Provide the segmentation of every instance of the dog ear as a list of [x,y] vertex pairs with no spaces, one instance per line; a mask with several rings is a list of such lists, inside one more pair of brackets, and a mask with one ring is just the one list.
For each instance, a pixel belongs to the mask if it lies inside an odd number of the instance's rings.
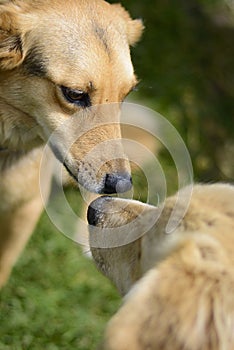
[[128,12],[119,4],[112,4],[111,6],[113,7],[116,12],[117,13],[124,19],[126,24],[126,28],[129,45],[133,46],[134,45],[139,41],[142,35],[144,28],[144,27],[143,23],[141,19],[137,19],[133,20],[130,16]]
[[8,70],[12,69],[18,66],[23,60],[23,45],[22,40],[17,24],[17,18],[16,14],[6,10],[2,10],[0,6],[0,68]]
[[128,23],[128,36],[129,44],[132,46],[136,44],[140,39],[142,35],[144,28],[144,27],[143,23],[141,19],[137,19],[133,20],[129,20],[131,21]]

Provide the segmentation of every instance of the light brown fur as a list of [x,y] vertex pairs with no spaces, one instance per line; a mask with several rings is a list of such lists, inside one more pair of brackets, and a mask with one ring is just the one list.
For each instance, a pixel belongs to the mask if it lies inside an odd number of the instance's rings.
[[[120,292],[124,294],[128,292],[123,305],[109,323],[106,331],[104,343],[100,348],[104,350],[173,350],[234,350],[234,191],[234,187],[230,185],[220,184],[212,185],[195,185],[190,203],[185,216],[176,229],[170,235],[164,232],[175,203],[176,197],[171,197],[166,200],[164,208],[158,221],[149,231],[136,241],[124,247],[105,249],[92,248],[93,255],[98,267],[116,284]],[[98,199],[95,203],[100,211],[96,215],[96,227],[112,228],[116,226],[126,225],[141,213],[142,217],[135,230],[144,232],[147,222],[157,214],[159,209],[145,204],[113,198],[106,201]],[[91,245],[92,235],[96,228],[91,228]]]
[[[40,162],[44,145],[52,133],[66,121],[71,120],[71,124],[60,130],[59,141],[53,144],[53,151],[60,160],[65,162],[70,173],[87,189],[94,192],[102,192],[105,175],[129,172],[129,167],[119,141],[117,147],[121,159],[106,161],[111,154],[96,154],[94,159],[103,160],[103,165],[98,171],[94,167],[94,161],[86,162],[85,157],[88,152],[99,143],[113,139],[120,139],[119,114],[118,105],[104,115],[99,105],[114,102],[120,103],[133,87],[136,81],[130,57],[129,45],[133,45],[141,37],[142,25],[140,21],[131,19],[127,12],[119,5],[111,5],[101,0],[70,0],[66,1],[58,0],[26,0],[6,1],[0,0],[0,7],[0,172],[1,176],[0,189],[0,287],[5,283],[13,265],[31,233],[43,208],[38,182]],[[62,94],[61,86],[82,91],[89,96],[92,106],[98,105],[89,111],[67,101]],[[48,194],[52,171],[49,164],[44,164],[46,171],[44,182]],[[72,116],[80,111],[81,115]]]

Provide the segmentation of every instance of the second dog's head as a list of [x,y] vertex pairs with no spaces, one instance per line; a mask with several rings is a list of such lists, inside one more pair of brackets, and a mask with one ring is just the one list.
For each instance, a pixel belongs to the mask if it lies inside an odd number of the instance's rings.
[[88,210],[88,219],[90,226],[90,245],[93,257],[99,269],[114,282],[121,294],[126,294],[132,285],[149,270],[157,266],[175,252],[183,249],[187,245],[192,247],[188,254],[182,255],[186,265],[199,268],[209,263],[217,263],[222,264],[226,259],[226,253],[224,253],[223,246],[228,249],[231,261],[233,261],[232,249],[228,246],[232,244],[233,220],[234,187],[227,184],[215,184],[211,185],[195,185],[191,199],[187,203],[189,187],[181,188],[181,208],[186,204],[186,213],[183,218],[179,209],[174,215],[175,228],[168,234],[166,228],[176,204],[178,205],[178,194],[168,198],[160,206],[156,207],[138,201],[109,197],[100,197],[91,203]]
[[[111,5],[101,0],[78,1],[72,0],[65,1],[55,0],[49,2],[44,0],[32,1],[17,0],[17,1],[0,1],[0,97],[8,108],[6,114],[10,114],[22,135],[18,138],[27,148],[39,138],[45,142],[57,128],[58,133],[51,143],[52,148],[57,157],[62,161],[70,173],[83,185],[92,191],[108,193],[127,190],[131,186],[128,164],[124,157],[120,142],[119,110],[118,106],[137,83],[131,61],[129,46],[134,44],[139,38],[143,27],[141,21],[131,19],[127,12],[119,5]],[[93,161],[98,158],[103,160],[97,172]],[[90,156],[91,151],[100,143],[106,144]],[[99,105],[115,103],[111,107],[102,109]],[[22,146],[15,143],[13,148]],[[107,142],[113,139],[115,144]]]

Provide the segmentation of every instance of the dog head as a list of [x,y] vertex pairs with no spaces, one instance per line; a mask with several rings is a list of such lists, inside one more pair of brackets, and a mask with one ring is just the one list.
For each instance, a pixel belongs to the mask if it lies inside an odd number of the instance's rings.
[[[119,5],[111,5],[102,0],[77,1],[73,0],[64,1],[60,0],[44,1],[16,0],[18,1],[0,1],[0,97],[18,130],[21,134],[20,141],[28,148],[37,138],[47,142],[50,135],[59,130],[51,145],[55,154],[64,164],[72,176],[91,191],[108,193],[117,191],[118,183],[120,192],[129,188],[131,184],[128,162],[124,159],[124,155],[120,141],[119,105],[136,84],[136,79],[131,61],[129,46],[135,44],[140,37],[143,27],[140,20],[132,20],[126,11]],[[84,160],[94,147],[110,140],[116,140],[114,145],[107,145],[93,155],[88,159]],[[95,168],[93,161],[101,156],[104,162],[99,169]],[[109,109],[100,107],[104,104],[114,104]],[[113,152],[114,159],[109,158],[111,148]],[[115,157],[115,147],[118,151]],[[79,136],[75,135],[79,129]]]

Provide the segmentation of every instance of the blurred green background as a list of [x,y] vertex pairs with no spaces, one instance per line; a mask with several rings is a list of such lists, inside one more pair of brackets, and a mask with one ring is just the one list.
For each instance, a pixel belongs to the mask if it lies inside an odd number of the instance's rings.
[[181,134],[189,150],[193,163],[196,180],[203,181],[233,180],[234,176],[234,84],[234,22],[233,15],[234,3],[230,0],[159,0],[149,1],[122,0],[123,5],[136,17],[142,17],[146,28],[142,42],[134,50],[134,61],[137,73],[141,81],[139,88],[139,99],[143,98],[146,103],[168,118]]
[[[143,0],[123,0],[122,4],[129,10],[133,17],[141,17],[146,28],[142,41],[133,50],[133,59],[137,74],[140,80],[139,90],[131,96],[134,100],[154,109],[169,119],[183,137],[191,155],[196,180],[212,182],[217,180],[232,181],[234,170],[233,162],[234,156],[233,125],[234,127],[234,29],[233,2],[229,0]],[[54,350],[69,349],[90,350],[95,349],[100,340],[107,321],[118,308],[121,301],[114,287],[102,276],[97,271],[91,260],[83,256],[79,247],[57,231],[50,222],[47,216],[43,214],[36,231],[15,268],[9,282],[0,294],[0,350],[43,349]],[[78,208],[82,204],[78,192],[74,195],[69,188],[67,194]],[[162,152],[162,162],[170,169],[170,162]],[[142,186],[139,176],[135,182]]]

